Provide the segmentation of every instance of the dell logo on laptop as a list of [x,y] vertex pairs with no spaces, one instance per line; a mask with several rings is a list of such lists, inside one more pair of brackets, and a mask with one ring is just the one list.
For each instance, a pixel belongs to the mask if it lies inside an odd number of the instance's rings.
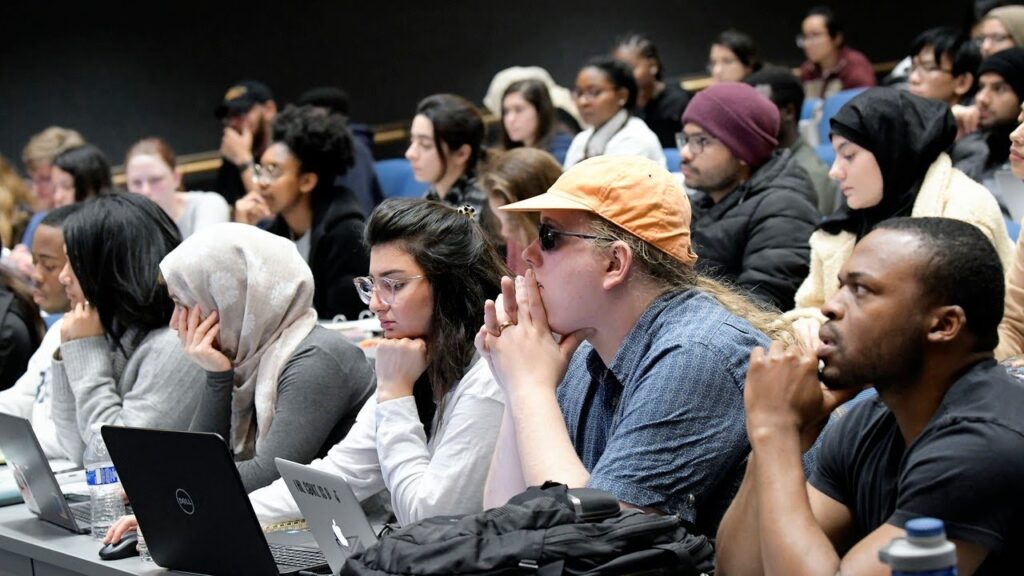
[[184,489],[177,489],[175,494],[177,503],[183,512],[189,515],[193,515],[195,511],[195,506],[191,496]]

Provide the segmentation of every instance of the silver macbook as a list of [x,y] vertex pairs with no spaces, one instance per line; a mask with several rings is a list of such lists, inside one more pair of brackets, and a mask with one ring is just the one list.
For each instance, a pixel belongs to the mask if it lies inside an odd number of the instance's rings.
[[68,503],[74,496],[65,496],[32,428],[31,422],[24,418],[0,413],[0,447],[12,472],[22,497],[30,511],[41,519],[77,533],[89,533],[91,526],[91,508],[87,497],[83,497],[75,504]]
[[326,559],[333,573],[337,574],[347,558],[376,543],[377,538],[359,502],[349,486],[342,477],[276,457],[276,465]]

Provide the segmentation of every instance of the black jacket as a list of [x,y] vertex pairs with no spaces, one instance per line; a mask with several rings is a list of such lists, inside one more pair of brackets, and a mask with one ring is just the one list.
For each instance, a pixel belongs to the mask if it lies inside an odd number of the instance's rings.
[[716,205],[706,196],[693,203],[692,235],[698,257],[697,266],[698,271],[729,282],[783,311],[793,308],[796,290],[809,272],[810,247],[808,241],[819,220],[817,209],[808,199],[808,191],[813,190],[813,184],[805,170],[795,162],[789,150],[780,149],[744,183]]
[[0,390],[11,388],[26,370],[30,358],[40,344],[42,336],[37,329],[40,322],[38,311],[34,312],[12,292],[0,283]]
[[[343,314],[350,320],[356,319],[360,311],[367,308],[360,299],[353,283],[353,278],[368,274],[369,257],[362,241],[365,221],[359,200],[351,190],[343,187],[336,187],[330,190],[314,191],[313,221],[311,230],[309,263],[314,279],[314,307],[321,319],[330,319],[339,314]],[[266,229],[274,234],[293,239],[293,234],[282,216],[278,215]]]

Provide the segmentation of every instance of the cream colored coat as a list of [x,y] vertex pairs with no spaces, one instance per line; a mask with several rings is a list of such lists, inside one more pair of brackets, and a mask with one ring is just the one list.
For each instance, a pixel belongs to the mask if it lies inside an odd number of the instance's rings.
[[1012,265],[1008,270],[1006,287],[1004,317],[999,327],[999,344],[995,352],[996,358],[1000,360],[1024,353],[1024,262],[1022,258],[1024,254],[1024,233],[1018,239],[1016,256]]
[[[1007,232],[1006,226],[996,200],[986,188],[952,167],[951,158],[943,152],[928,169],[913,207],[911,217],[945,217],[963,221],[978,227],[993,243],[1004,268],[1008,270],[1014,259],[1014,246]],[[847,231],[834,235],[818,229],[810,238],[811,254],[810,273],[798,290],[795,298],[796,308],[786,314],[786,319],[793,320],[803,317],[814,317],[825,321],[819,309],[838,289],[838,275],[842,266],[852,253],[856,240],[855,235]],[[1021,302],[1024,302],[1024,283],[1022,285]]]

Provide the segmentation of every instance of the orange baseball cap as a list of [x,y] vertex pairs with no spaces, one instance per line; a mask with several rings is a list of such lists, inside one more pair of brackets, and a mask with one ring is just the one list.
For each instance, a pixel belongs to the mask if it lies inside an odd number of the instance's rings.
[[693,265],[698,257],[692,250],[690,235],[691,211],[687,195],[673,176],[660,164],[648,159],[636,156],[597,156],[583,161],[569,168],[544,194],[500,207],[502,211],[523,212],[537,212],[543,210],[582,210],[593,213],[647,242],[685,264]]

